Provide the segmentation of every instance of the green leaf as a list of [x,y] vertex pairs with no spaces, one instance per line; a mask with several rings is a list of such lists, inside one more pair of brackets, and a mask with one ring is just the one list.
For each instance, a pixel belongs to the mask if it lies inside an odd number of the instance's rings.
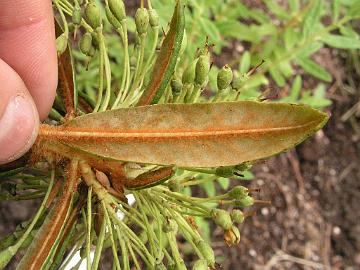
[[354,1],[353,5],[349,8],[347,16],[348,16],[354,19],[359,18],[360,18],[360,1]]
[[316,63],[312,60],[308,58],[303,58],[299,57],[298,59],[297,57],[297,63],[307,72],[317,78],[323,80],[327,82],[331,82],[332,81],[332,77],[330,73],[329,73],[322,67]]
[[340,11],[340,0],[333,0],[332,3],[332,11],[333,19],[336,23],[337,22],[339,17]]
[[121,109],[90,114],[76,118],[62,126],[54,127],[46,125],[42,125],[39,132],[39,140],[44,142],[44,148],[54,148],[59,142],[67,145],[72,149],[70,155],[90,154],[103,158],[141,163],[168,165],[175,165],[179,167],[207,167],[230,166],[249,161],[253,161],[265,158],[290,149],[314,133],[326,123],[328,116],[307,106],[301,105],[247,101],[237,102],[204,103],[194,104],[165,104]]
[[302,86],[302,77],[299,75],[298,74],[295,78],[291,88],[290,93],[291,102],[296,102],[298,100]]
[[270,68],[269,71],[270,74],[276,83],[279,87],[283,87],[284,86],[286,82],[285,79],[279,70],[275,68]]
[[249,71],[251,62],[251,53],[250,55],[249,51],[245,51],[241,57],[239,71],[242,74],[247,73]]
[[170,29],[166,35],[159,53],[155,64],[153,70],[151,77],[152,78],[149,84],[146,88],[137,105],[139,106],[157,103],[161,97],[167,86],[174,72],[177,61],[181,47],[182,42],[184,33],[185,23],[184,13],[183,8],[182,1],[178,0],[176,5],[172,19],[170,25]]
[[336,48],[343,49],[360,49],[360,40],[352,37],[337,35],[329,34],[327,35],[326,35],[321,38],[323,42],[329,46]]
[[268,9],[281,20],[287,20],[290,18],[290,14],[285,10],[278,4],[275,1],[271,0],[265,0],[265,3]]
[[227,190],[229,188],[230,184],[230,180],[227,178],[225,178],[221,177],[217,179],[217,181],[221,187],[222,189]]
[[305,16],[303,23],[303,34],[305,38],[309,36],[311,34],[310,33],[314,32],[315,28],[314,26],[319,23],[321,17],[321,13],[323,8],[322,0],[315,0],[312,5],[308,10],[308,11]]

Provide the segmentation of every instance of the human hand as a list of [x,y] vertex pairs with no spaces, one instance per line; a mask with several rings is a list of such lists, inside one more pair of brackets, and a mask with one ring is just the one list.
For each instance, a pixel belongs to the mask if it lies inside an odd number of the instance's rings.
[[28,151],[36,138],[40,120],[45,119],[51,108],[56,91],[57,79],[57,63],[54,22],[52,10],[52,4],[50,0],[0,0],[0,165],[16,159]]

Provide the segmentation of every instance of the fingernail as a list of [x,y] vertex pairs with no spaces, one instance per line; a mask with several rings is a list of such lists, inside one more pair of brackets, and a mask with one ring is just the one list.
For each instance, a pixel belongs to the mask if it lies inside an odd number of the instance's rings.
[[35,141],[37,135],[39,122],[37,112],[34,103],[22,96],[19,95],[11,98],[4,112],[0,119],[0,164],[2,164],[15,160],[27,152]]

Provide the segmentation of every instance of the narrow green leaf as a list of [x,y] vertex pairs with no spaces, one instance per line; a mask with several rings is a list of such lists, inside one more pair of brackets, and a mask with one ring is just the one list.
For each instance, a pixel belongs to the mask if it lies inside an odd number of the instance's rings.
[[339,17],[340,11],[340,0],[333,0],[332,3],[332,11],[333,19],[336,23],[337,22]]
[[165,39],[163,43],[152,72],[151,80],[140,99],[137,105],[139,106],[157,103],[161,97],[167,86],[174,72],[178,56],[180,51],[184,33],[185,21],[183,8],[182,1],[178,0],[176,5],[172,19],[170,25],[170,29],[166,35]]
[[307,72],[315,77],[325,81],[327,82],[331,82],[332,78],[331,74],[327,72],[324,68],[319,65],[312,60],[308,58],[297,58],[297,63]]
[[322,41],[326,44],[332,47],[342,49],[360,49],[360,40],[352,37],[337,35],[329,34],[322,37]]
[[239,71],[242,74],[247,73],[249,71],[251,63],[251,53],[250,55],[249,51],[245,51],[241,57]]
[[299,75],[298,74],[295,78],[290,91],[291,102],[296,102],[298,100],[300,93],[302,85],[302,77]]
[[259,160],[279,153],[293,147],[311,135],[326,123],[328,116],[305,105],[300,105],[246,101],[233,102],[188,104],[165,104],[121,109],[85,115],[74,119],[63,126],[55,127],[42,125],[39,134],[39,139],[47,142],[49,146],[61,142],[72,148],[72,152],[86,153],[116,160],[166,165],[176,165],[180,167],[207,167],[230,166],[249,161]]
[[315,29],[315,27],[314,26],[319,23],[321,16],[322,8],[323,10],[322,0],[315,0],[312,5],[309,9],[309,10],[306,14],[303,23],[303,34],[305,38],[309,36],[309,34],[313,32]]
[[279,87],[283,87],[284,86],[286,82],[285,79],[280,71],[276,68],[270,68],[269,71],[270,74],[276,83]]

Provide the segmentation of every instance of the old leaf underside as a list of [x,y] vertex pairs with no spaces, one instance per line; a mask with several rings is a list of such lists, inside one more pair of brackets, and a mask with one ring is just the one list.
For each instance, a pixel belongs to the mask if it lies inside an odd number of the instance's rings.
[[126,161],[166,165],[176,165],[182,167],[210,167],[235,165],[247,161],[259,160],[273,155],[293,147],[321,128],[326,123],[328,116],[323,113],[304,105],[300,105],[273,103],[262,103],[250,101],[241,101],[237,102],[188,104],[170,104],[128,108],[87,115],[77,118],[60,127],[43,126],[40,130],[40,137],[44,140],[55,140],[63,142],[72,148],[103,157]]
[[170,29],[166,35],[154,66],[149,85],[146,88],[137,105],[140,106],[152,104],[156,104],[158,102],[166,88],[174,72],[177,60],[179,54],[184,33],[185,23],[183,8],[181,1],[177,1],[173,16],[170,25]]

